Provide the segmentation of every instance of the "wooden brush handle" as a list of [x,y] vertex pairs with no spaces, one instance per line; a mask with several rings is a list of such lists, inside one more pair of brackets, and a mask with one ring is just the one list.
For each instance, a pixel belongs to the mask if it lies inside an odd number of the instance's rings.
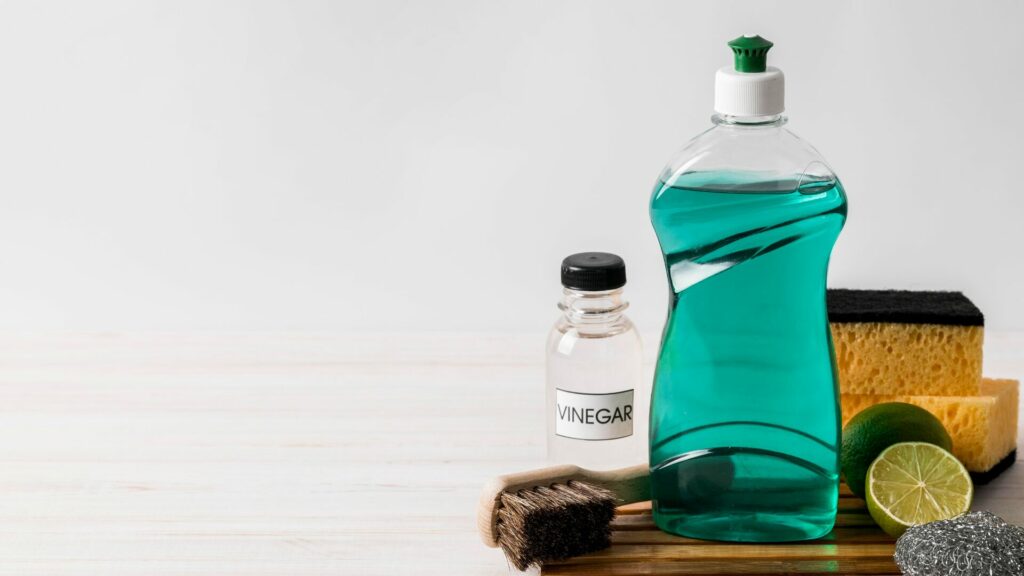
[[604,471],[592,471],[572,465],[557,466],[496,477],[485,485],[483,490],[478,508],[478,525],[482,540],[489,546],[497,547],[497,521],[500,504],[500,495],[504,492],[514,493],[520,490],[531,490],[540,486],[550,486],[556,484],[566,484],[571,481],[582,481],[608,490],[615,494],[620,505],[650,500],[649,469],[646,463],[626,468]]

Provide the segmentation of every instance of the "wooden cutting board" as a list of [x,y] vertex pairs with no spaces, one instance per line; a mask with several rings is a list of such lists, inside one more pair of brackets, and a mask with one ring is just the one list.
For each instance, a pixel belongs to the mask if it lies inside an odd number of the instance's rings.
[[743,544],[697,540],[672,535],[662,532],[655,527],[648,502],[621,507],[613,524],[612,545],[609,549],[564,561],[545,565],[541,572],[545,575],[586,575],[591,576],[648,574],[664,576],[675,575],[769,575],[788,574],[811,575],[900,575],[893,559],[895,540],[880,530],[869,516],[864,501],[856,497],[843,485],[840,492],[839,511],[835,529],[826,537],[813,541],[779,544]]

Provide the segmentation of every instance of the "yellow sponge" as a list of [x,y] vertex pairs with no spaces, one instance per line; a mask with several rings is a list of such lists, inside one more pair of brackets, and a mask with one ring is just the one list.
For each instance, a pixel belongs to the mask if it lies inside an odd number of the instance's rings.
[[837,361],[841,392],[853,394],[878,394],[976,396],[981,377],[984,315],[966,296],[959,292],[829,289],[827,296],[828,311]]
[[831,324],[841,391],[852,394],[881,394],[971,396],[976,395],[982,374],[982,361],[983,327],[934,324],[916,324],[865,322]]
[[920,406],[939,418],[953,439],[953,454],[972,472],[987,472],[995,466],[1015,449],[1017,436],[1019,383],[1015,380],[1003,379],[982,379],[980,386],[980,394],[956,397],[929,395],[903,395],[897,394],[875,395],[841,394],[841,401],[844,426],[855,414],[872,405],[884,402],[904,402]]

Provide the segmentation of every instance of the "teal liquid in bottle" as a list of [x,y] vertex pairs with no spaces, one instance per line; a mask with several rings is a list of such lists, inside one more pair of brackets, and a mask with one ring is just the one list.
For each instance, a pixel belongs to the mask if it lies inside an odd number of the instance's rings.
[[[825,302],[827,267],[831,251],[846,219],[846,197],[837,178],[813,149],[783,127],[781,93],[775,103],[769,83],[768,101],[749,102],[730,94],[727,80],[716,82],[716,127],[695,138],[663,173],[653,193],[649,212],[664,255],[671,293],[669,314],[662,341],[652,395],[650,461],[654,520],[661,529],[685,536],[721,540],[763,542],[813,539],[828,534],[834,523],[838,498],[840,423],[837,381]],[[781,72],[764,66],[763,49],[760,71],[742,71],[740,57],[730,75],[749,74],[738,82],[763,82],[777,72],[781,92]],[[758,37],[733,41],[768,43]]]

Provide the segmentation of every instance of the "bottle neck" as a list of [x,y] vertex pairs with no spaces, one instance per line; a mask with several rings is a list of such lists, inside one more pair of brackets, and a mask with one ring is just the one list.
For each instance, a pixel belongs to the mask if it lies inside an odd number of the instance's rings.
[[716,113],[711,118],[713,123],[718,126],[762,127],[780,127],[788,122],[788,118],[782,114],[759,116],[736,116]]
[[622,288],[604,291],[585,291],[563,288],[563,296],[557,307],[564,312],[564,320],[572,324],[587,324],[594,325],[615,323],[623,317],[623,313],[628,306],[628,302],[624,301]]

